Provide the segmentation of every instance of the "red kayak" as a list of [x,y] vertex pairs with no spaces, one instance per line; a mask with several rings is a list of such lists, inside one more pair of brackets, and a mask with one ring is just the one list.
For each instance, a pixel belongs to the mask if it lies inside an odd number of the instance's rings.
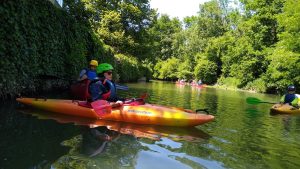
[[86,99],[90,97],[90,95],[88,91],[88,87],[91,81],[87,79],[86,80],[80,81],[71,85],[71,93],[74,99],[83,100],[88,100]]
[[200,88],[205,88],[206,86],[206,84],[200,84],[202,85],[194,84],[192,85],[191,86],[191,87]]

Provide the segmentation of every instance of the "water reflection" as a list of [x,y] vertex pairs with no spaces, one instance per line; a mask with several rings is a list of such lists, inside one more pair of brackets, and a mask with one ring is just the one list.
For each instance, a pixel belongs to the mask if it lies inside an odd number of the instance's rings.
[[83,127],[82,139],[82,143],[80,152],[90,157],[93,157],[104,152],[108,142],[112,141],[116,141],[120,136],[121,135],[117,132],[110,130],[105,126],[95,128]]
[[11,103],[12,104],[5,104],[5,106],[0,106],[0,152],[0,169],[8,169],[41,168],[51,168],[51,165],[59,158],[65,154],[69,152],[69,148],[61,145],[62,141],[78,135],[78,130],[72,126],[68,125],[57,125],[57,123],[53,121],[49,121],[37,120],[28,116],[15,111],[15,104]]
[[90,134],[96,135],[100,133],[107,134],[108,130],[117,132],[122,134],[131,135],[137,138],[147,138],[153,140],[158,141],[165,137],[175,141],[180,141],[199,142],[207,139],[211,137],[204,132],[197,128],[193,127],[172,127],[166,126],[144,125],[121,122],[101,120],[97,120],[78,117],[73,116],[69,116],[43,111],[31,109],[19,109],[20,112],[33,115],[40,119],[51,119],[56,121],[60,123],[72,123],[76,125],[86,126],[89,128],[93,128],[102,129],[98,131],[94,130],[89,130]]
[[[205,167],[212,166],[220,168],[221,163],[216,162],[193,156],[193,150],[199,143],[206,144],[211,136],[197,128],[193,127],[185,128],[160,126],[146,125],[142,125],[127,123],[101,120],[97,120],[74,117],[48,112],[29,109],[19,109],[20,112],[32,115],[40,119],[51,119],[63,124],[70,123],[78,125],[81,130],[81,134],[77,135],[65,140],[61,144],[70,148],[69,152],[58,159],[53,165],[56,168],[77,167],[81,165],[86,167],[117,168],[123,167],[138,168],[146,168],[152,166],[156,166],[159,168],[167,168],[171,166],[174,168],[193,168],[198,165]],[[165,163],[150,164],[150,161],[157,159],[158,155]]]
[[291,130],[293,123],[292,115],[293,116],[299,116],[299,114],[281,114],[274,112],[270,111],[270,114],[272,117],[280,119],[281,122],[285,131],[288,132]]
[[[16,112],[13,104],[0,104],[0,152],[0,168],[10,169],[23,168],[145,168],[224,168],[299,168],[300,130],[300,115],[270,115],[269,111],[271,106],[266,104],[250,105],[246,103],[246,97],[254,97],[271,102],[280,100],[280,96],[207,88],[198,91],[188,86],[179,88],[173,83],[152,82],[140,85],[136,83],[128,84],[130,91],[119,91],[122,97],[138,97],[143,93],[148,93],[147,103],[181,107],[194,110],[208,107],[210,113],[216,116],[215,121],[190,129],[167,128],[155,126],[132,126],[121,123],[98,122],[82,119],[73,121],[72,117],[64,118],[39,115],[38,118],[45,119],[54,118],[55,120],[41,120]],[[112,138],[107,140],[102,137],[102,131]],[[99,130],[100,134],[96,131],[88,131],[92,129]],[[103,149],[101,147],[105,141],[106,143]],[[89,151],[94,148],[97,152]],[[61,95],[56,97],[63,98]],[[57,122],[67,123],[62,124]]]

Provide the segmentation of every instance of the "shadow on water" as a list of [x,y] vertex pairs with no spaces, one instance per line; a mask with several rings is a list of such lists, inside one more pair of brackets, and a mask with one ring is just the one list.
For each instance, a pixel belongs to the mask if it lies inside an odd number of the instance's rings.
[[80,132],[73,126],[67,125],[58,125],[53,121],[43,121],[28,117],[28,116],[15,111],[16,106],[15,102],[7,102],[0,106],[0,117],[1,115],[0,124],[0,133],[1,137],[0,142],[0,168],[6,169],[31,168],[50,168],[51,164],[55,162],[58,158],[69,151],[69,148],[61,145],[60,143],[66,139],[75,136]]

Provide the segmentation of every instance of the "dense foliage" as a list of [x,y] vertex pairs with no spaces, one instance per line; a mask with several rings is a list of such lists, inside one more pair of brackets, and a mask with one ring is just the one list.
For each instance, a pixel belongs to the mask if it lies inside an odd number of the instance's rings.
[[[140,77],[149,72],[145,65],[139,64],[136,60],[134,65],[128,64],[132,62],[132,54],[141,57],[146,53],[142,37],[146,36],[145,28],[150,22],[145,19],[151,11],[149,7],[148,1],[124,1],[122,4],[117,1],[105,2],[95,1],[81,1],[65,0],[63,8],[56,7],[48,1],[42,0],[14,0],[10,1],[3,1],[0,5],[1,26],[0,37],[2,41],[0,44],[0,57],[1,55],[0,70],[0,97],[5,98],[26,91],[28,92],[43,89],[47,86],[51,88],[55,86],[60,87],[70,85],[65,81],[56,81],[46,82],[47,77],[58,77],[58,79],[75,79],[81,69],[87,66],[90,59],[96,59],[102,62],[108,62],[112,64],[116,67],[120,65],[130,71],[140,70]],[[122,74],[120,79],[128,81],[137,80],[139,75],[134,75],[131,72],[129,77],[123,70],[118,73]],[[122,59],[114,56],[119,54],[122,55]],[[93,11],[93,7],[98,7]],[[116,3],[118,7],[114,6]]]
[[[182,22],[177,18],[171,18],[163,13],[159,18],[156,11],[150,8],[149,0],[126,0],[122,1],[114,0],[107,1],[103,0],[65,0],[63,7],[59,8],[44,0],[14,0],[10,1],[3,1],[0,5],[1,26],[0,35],[1,40],[0,47],[1,60],[0,65],[0,97],[13,96],[25,90],[34,91],[45,85],[44,79],[38,79],[42,76],[53,76],[74,79],[82,68],[86,66],[90,59],[95,59],[113,64],[115,68],[115,78],[124,82],[136,80],[142,77],[170,80],[183,79],[201,79],[204,83],[235,88],[239,88],[264,92],[273,92],[282,91],[290,84],[294,84],[299,87],[300,81],[300,31],[300,4],[299,0],[242,0],[235,5],[226,0],[213,0],[199,5],[199,10],[196,16],[186,17]],[[63,85],[68,86],[64,81]]]
[[90,43],[92,39],[91,35],[86,25],[78,23],[74,18],[69,16],[66,12],[52,5],[49,1],[39,0],[19,0],[17,1],[7,1],[1,2],[0,9],[1,21],[1,32],[0,37],[2,41],[0,44],[0,56],[1,54],[0,71],[0,96],[5,97],[8,95],[12,96],[24,90],[37,90],[39,83],[43,83],[37,78],[42,75],[53,75],[61,77],[71,77],[76,74],[83,67],[87,64],[87,60],[85,56],[91,55],[92,47]]
[[[172,54],[178,65],[169,75],[164,68],[168,67],[172,67],[174,63],[163,57],[157,62],[154,77],[162,79],[171,79],[184,78],[189,80],[194,79],[201,79],[206,83],[235,88],[240,88],[262,92],[269,92],[284,91],[287,85],[292,84],[300,87],[300,68],[300,54],[299,47],[300,27],[299,23],[300,19],[299,11],[300,9],[299,0],[255,0],[251,1],[243,0],[236,6],[234,7],[225,0],[213,0],[200,5],[198,16],[188,17],[184,19],[184,24],[187,28],[175,33],[170,33],[168,37],[172,39],[171,43]],[[159,20],[167,21],[163,16]],[[184,71],[177,68],[185,67]],[[169,29],[174,29],[171,25]],[[175,22],[170,19],[169,22]]]

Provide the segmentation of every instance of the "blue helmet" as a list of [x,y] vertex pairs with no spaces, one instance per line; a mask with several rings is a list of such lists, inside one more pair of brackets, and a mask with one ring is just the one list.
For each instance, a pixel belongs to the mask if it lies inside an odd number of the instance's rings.
[[288,91],[296,91],[296,89],[294,85],[289,85],[288,87]]

